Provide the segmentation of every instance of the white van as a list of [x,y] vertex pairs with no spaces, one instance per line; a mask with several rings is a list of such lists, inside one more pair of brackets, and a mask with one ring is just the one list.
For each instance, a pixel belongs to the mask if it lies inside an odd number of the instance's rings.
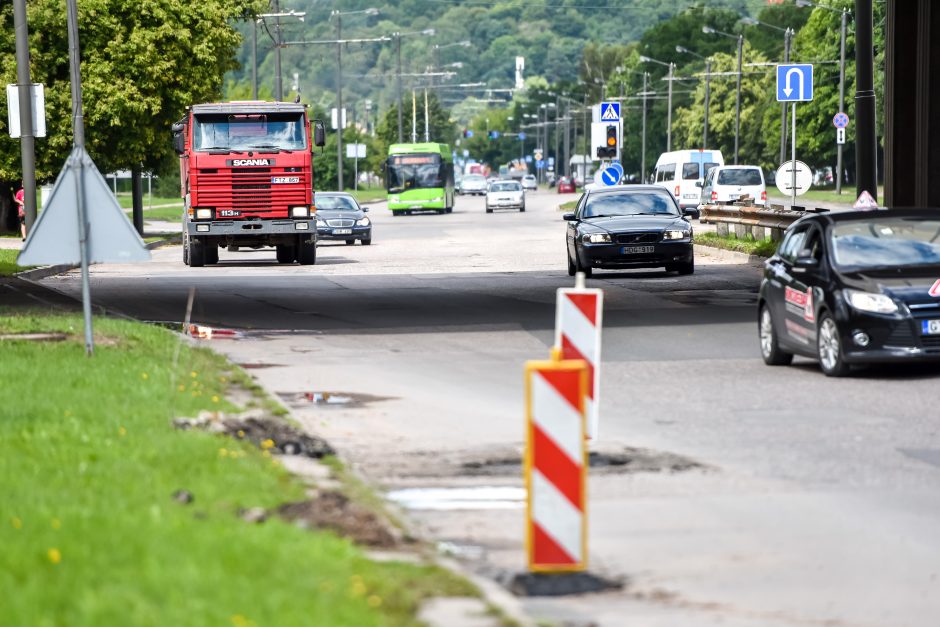
[[699,150],[682,150],[663,153],[657,161],[653,175],[653,183],[663,187],[670,191],[683,211],[697,217],[704,177],[711,168],[724,165],[722,153],[718,150],[697,149]]

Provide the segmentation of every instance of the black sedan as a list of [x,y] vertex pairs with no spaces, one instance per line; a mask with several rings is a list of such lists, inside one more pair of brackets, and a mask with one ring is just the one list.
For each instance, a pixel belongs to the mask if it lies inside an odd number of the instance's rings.
[[567,230],[567,255],[569,276],[581,271],[590,277],[594,268],[618,269],[660,267],[686,275],[694,273],[693,235],[691,226],[669,192],[658,186],[631,185],[597,188],[586,191],[579,200],[575,212],[565,214],[564,219],[569,222]]
[[370,245],[372,241],[372,225],[370,220],[365,214],[369,209],[360,206],[353,196],[347,193],[339,192],[316,192],[314,199],[316,210],[317,240],[343,240],[348,245],[354,245],[357,238],[364,245]]
[[758,327],[762,357],[768,365],[788,365],[795,354],[818,359],[823,372],[830,376],[847,375],[852,364],[922,360],[940,360],[940,209],[897,210],[828,213],[804,217],[790,226],[775,255],[766,262],[758,300]]

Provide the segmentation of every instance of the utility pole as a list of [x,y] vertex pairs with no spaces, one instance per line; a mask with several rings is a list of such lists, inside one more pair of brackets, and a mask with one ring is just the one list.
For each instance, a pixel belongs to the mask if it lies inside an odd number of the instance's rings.
[[570,175],[570,134],[571,112],[570,99],[566,98],[565,120],[565,132],[563,145],[564,153],[564,162],[563,169],[565,177]]
[[428,96],[428,92],[426,87],[424,93],[424,107],[425,127],[425,131],[424,138],[426,143],[430,142],[429,123]]
[[396,81],[397,87],[397,114],[398,136],[398,143],[403,143],[403,114],[402,110],[403,106],[402,93],[402,78],[401,55],[401,32],[395,33],[397,46],[397,77]]
[[[779,164],[783,164],[786,159],[787,135],[787,102],[782,102],[781,107],[782,111],[781,116],[781,134]],[[793,31],[790,27],[785,30],[784,64],[788,64],[790,60]]]
[[553,156],[555,161],[553,171],[556,181],[560,174],[559,140],[559,132],[558,117],[560,110],[560,97],[556,93],[555,123],[554,128],[554,152]]
[[[281,68],[281,40],[280,19],[279,15],[275,19],[275,100],[280,102],[283,98]],[[279,4],[279,0],[274,0],[274,13],[280,14]]]
[[641,151],[641,183],[645,183],[646,177],[646,149],[647,127],[647,88],[648,74],[645,70],[643,73],[642,112],[642,128]]
[[709,119],[710,95],[711,57],[707,58],[705,67],[706,71],[705,96],[704,105],[704,119],[703,124],[704,128],[703,133],[703,148],[708,149],[708,143]]
[[741,33],[737,39],[737,68],[736,91],[735,139],[734,156],[734,164],[738,166],[739,160],[739,145],[740,127],[741,105],[742,62],[744,37]]
[[252,100],[258,100],[258,90],[257,67],[257,21],[253,19],[252,42],[251,48],[252,54]]
[[17,86],[19,105],[22,182],[24,195],[24,207],[27,232],[30,232],[37,216],[35,171],[35,141],[32,114],[32,85],[30,73],[30,58],[29,51],[26,0],[14,0],[15,51],[17,70]]
[[337,191],[344,192],[343,175],[342,137],[344,123],[342,93],[342,42],[341,27],[342,17],[339,11],[332,11],[337,21],[336,26],[337,52],[336,50],[337,62],[337,76],[336,80],[337,84]]
[[[845,55],[846,41],[847,19],[847,12],[844,8],[841,15],[840,60],[839,106],[839,112],[844,112],[845,80]],[[843,144],[839,143],[837,146],[837,165],[836,188],[836,193],[841,194],[843,167]]]
[[675,63],[670,62],[668,65],[668,87],[667,110],[667,145],[666,152],[671,152],[671,134],[672,112],[673,80]]
[[874,72],[873,47],[873,7],[872,0],[856,0],[856,115],[857,119],[856,146],[857,161],[856,166],[856,178],[857,194],[867,190],[876,201],[878,197],[877,180],[877,160],[876,107],[873,79]]

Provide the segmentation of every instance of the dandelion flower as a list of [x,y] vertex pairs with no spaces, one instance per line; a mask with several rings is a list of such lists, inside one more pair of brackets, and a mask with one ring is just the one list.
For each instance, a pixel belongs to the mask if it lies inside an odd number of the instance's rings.
[[141,373],[141,377],[144,381],[145,380],[149,379],[149,374],[145,372],[143,372]]
[[120,426],[118,431],[120,436],[124,437],[127,433],[127,431],[125,427],[124,426]]
[[195,379],[198,375],[196,371],[191,371],[190,376]]
[[211,398],[211,399],[213,403],[217,403],[221,400],[220,399],[218,395],[213,395]]
[[50,523],[52,528],[53,529],[57,530],[61,528],[61,521],[57,518],[53,518]]
[[382,599],[377,595],[370,595],[367,599],[367,603],[370,607],[374,608],[378,608],[382,603]]
[[274,441],[270,438],[267,438],[260,443],[261,448],[264,450],[268,450],[274,447],[275,445]]
[[61,554],[58,548],[50,548],[47,552],[47,556],[49,560],[52,564],[57,564],[61,562]]
[[22,523],[21,519],[15,516],[14,515],[11,519],[11,525],[16,529],[21,529],[22,527]]

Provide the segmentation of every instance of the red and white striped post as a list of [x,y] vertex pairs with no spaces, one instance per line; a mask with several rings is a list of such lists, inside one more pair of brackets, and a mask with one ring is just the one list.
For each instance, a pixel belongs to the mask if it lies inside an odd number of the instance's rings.
[[559,360],[557,349],[553,361],[531,361],[526,364],[525,383],[527,427],[527,443],[525,455],[525,476],[527,491],[526,539],[529,570],[535,572],[567,572],[584,570],[587,566],[586,472],[587,462],[584,409],[587,386],[587,366],[583,360]]
[[603,297],[603,290],[584,288],[584,275],[578,272],[575,288],[560,288],[557,292],[555,337],[555,347],[561,350],[561,360],[580,359],[587,363],[588,371],[588,384],[586,404],[587,428],[587,438],[594,439],[598,438],[601,350],[601,340]]

